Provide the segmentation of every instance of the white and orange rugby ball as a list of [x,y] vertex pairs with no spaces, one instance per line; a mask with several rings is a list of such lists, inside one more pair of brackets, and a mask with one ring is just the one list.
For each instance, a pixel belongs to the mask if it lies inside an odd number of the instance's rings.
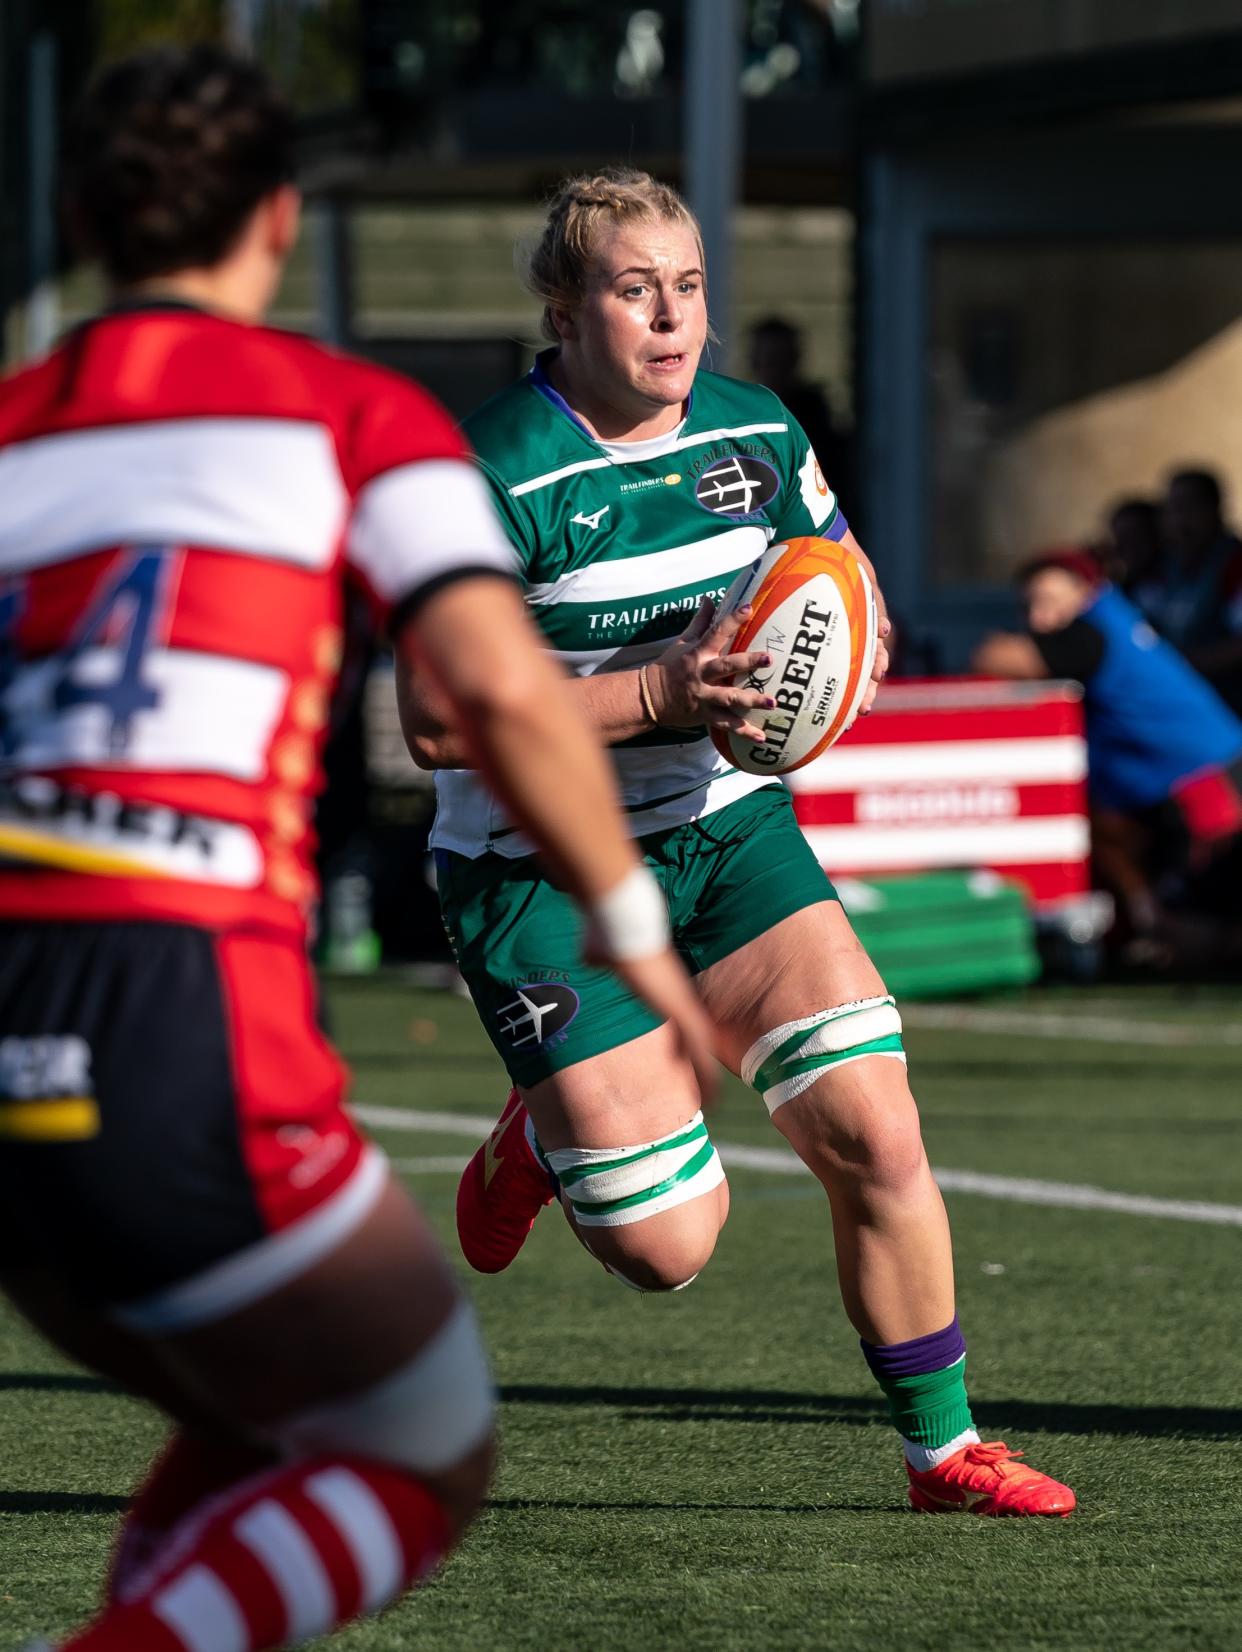
[[747,720],[764,731],[766,739],[761,744],[724,728],[710,731],[716,747],[727,760],[748,773],[782,775],[809,763],[835,742],[853,722],[870,680],[877,646],[878,614],[874,588],[858,559],[841,544],[814,537],[799,537],[773,545],[733,582],[720,603],[721,615],[749,602],[753,612],[730,645],[730,652],[762,651],[771,655],[772,665],[740,681],[776,699],[776,708],[747,711]]

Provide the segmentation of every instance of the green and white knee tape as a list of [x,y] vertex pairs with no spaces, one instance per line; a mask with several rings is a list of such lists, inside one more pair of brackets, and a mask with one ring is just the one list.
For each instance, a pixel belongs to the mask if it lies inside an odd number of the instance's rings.
[[620,1226],[636,1222],[687,1202],[709,1192],[724,1180],[724,1171],[700,1111],[685,1126],[656,1141],[633,1146],[597,1150],[570,1148],[546,1152],[543,1159],[559,1180],[580,1225],[590,1227]]
[[761,1093],[770,1113],[811,1086],[825,1072],[875,1054],[906,1060],[901,1040],[901,1020],[892,996],[855,1001],[779,1026],[756,1041],[747,1052],[742,1065],[742,1080]]

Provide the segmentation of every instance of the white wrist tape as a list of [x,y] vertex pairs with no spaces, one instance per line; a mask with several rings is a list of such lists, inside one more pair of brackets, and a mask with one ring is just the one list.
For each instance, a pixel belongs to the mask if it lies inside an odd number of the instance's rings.
[[609,960],[624,961],[647,957],[663,950],[669,944],[670,932],[667,911],[663,896],[653,876],[645,866],[638,865],[620,883],[586,909],[588,941]]

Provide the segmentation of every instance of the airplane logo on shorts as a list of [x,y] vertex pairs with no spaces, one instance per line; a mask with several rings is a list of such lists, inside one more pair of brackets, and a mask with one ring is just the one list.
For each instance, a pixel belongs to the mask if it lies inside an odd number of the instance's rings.
[[[543,1041],[542,1027],[544,1018],[558,1007],[555,1001],[544,1004],[538,1004],[524,992],[519,990],[515,1002],[501,1008],[500,1015],[504,1016],[520,1009],[524,1012],[501,1024],[501,1031],[510,1037],[515,1047],[532,1042],[537,1044]],[[520,1036],[516,1036],[518,1029],[528,1022],[530,1028]]]
[[602,519],[610,510],[610,505],[606,505],[594,513],[590,514],[580,511],[571,518],[572,523],[584,525],[593,530],[598,527]]
[[577,1015],[580,1004],[578,995],[573,989],[558,983],[544,982],[523,982],[515,985],[516,998],[498,1010],[498,1028],[514,1049],[530,1046],[543,1047],[560,1038]]

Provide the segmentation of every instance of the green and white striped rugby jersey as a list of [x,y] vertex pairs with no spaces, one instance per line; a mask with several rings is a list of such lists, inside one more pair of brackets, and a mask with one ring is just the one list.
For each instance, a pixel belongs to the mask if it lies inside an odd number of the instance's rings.
[[[775,395],[764,387],[703,371],[697,373],[688,416],[669,434],[641,442],[607,443],[594,438],[547,382],[541,359],[529,375],[485,404],[465,424],[517,555],[529,608],[557,658],[575,675],[634,668],[657,657],[689,622],[703,593],[718,600],[736,575],[777,539],[809,534],[841,539],[847,527],[803,431]],[[702,729],[654,730],[610,748],[623,804],[635,836],[663,830],[703,816],[772,781],[735,770]],[[438,810],[431,843],[473,858],[489,850],[514,858],[531,849],[471,771],[447,770],[437,773]]]

